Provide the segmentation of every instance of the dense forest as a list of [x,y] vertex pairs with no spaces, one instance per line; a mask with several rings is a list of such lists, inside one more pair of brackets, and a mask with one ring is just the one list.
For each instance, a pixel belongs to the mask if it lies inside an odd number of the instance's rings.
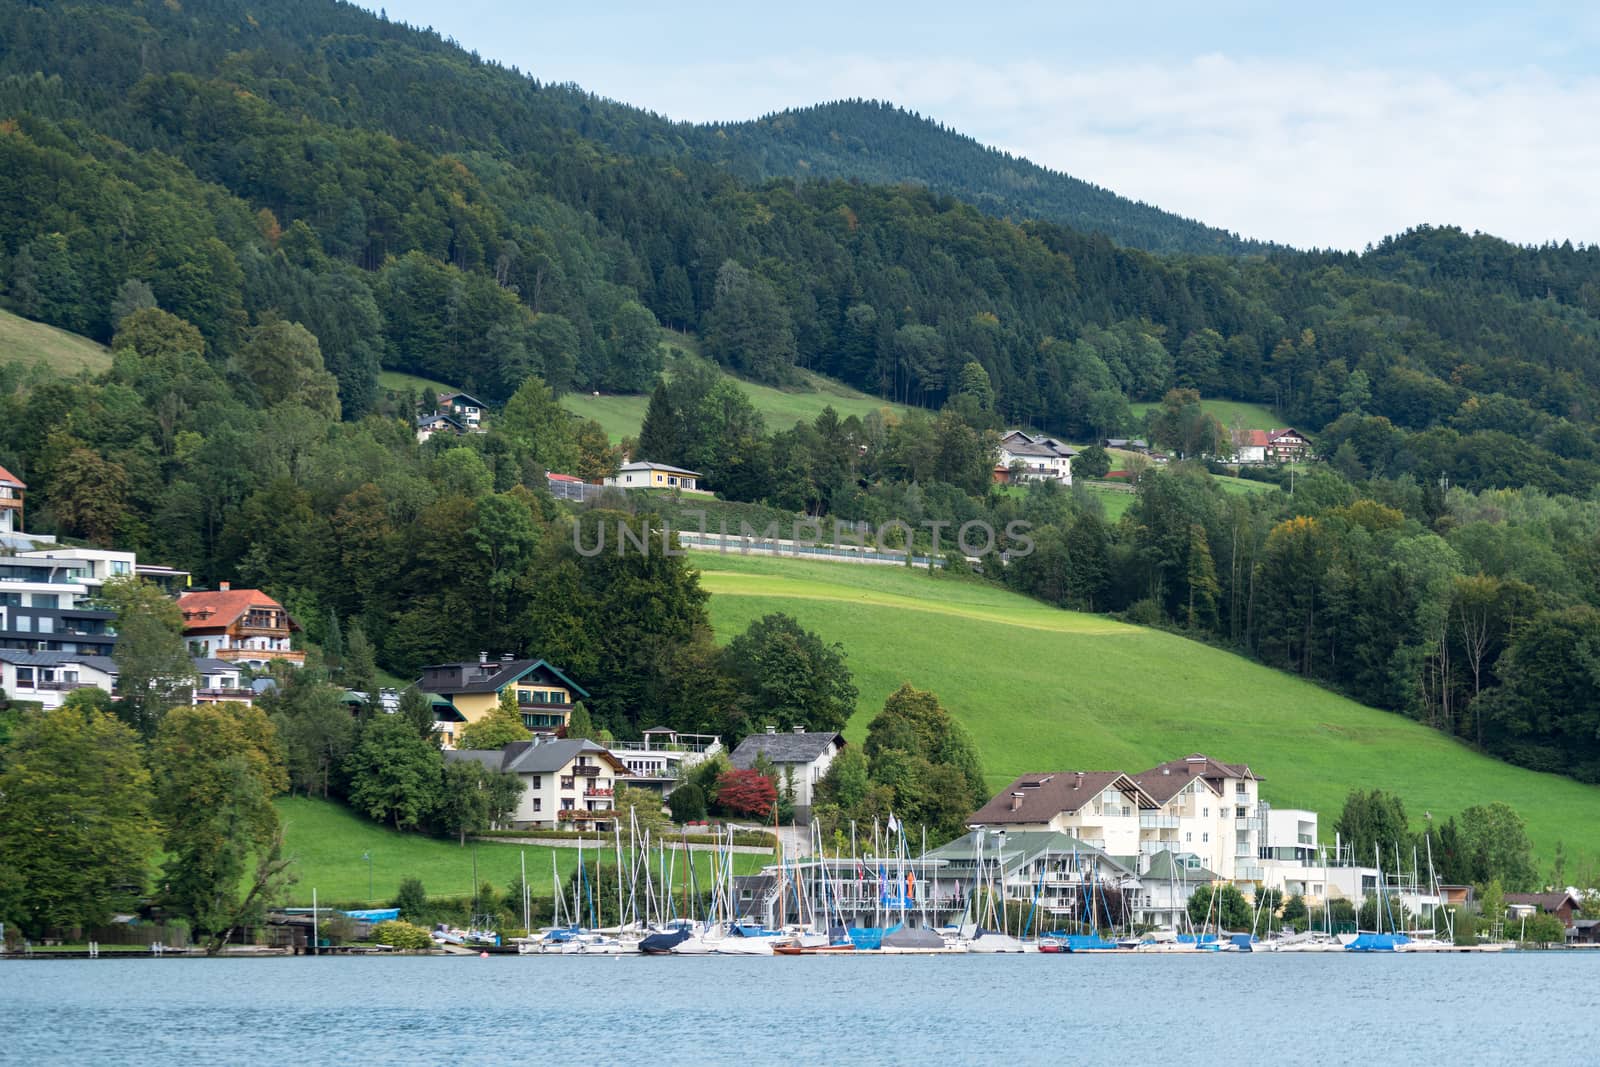
[[[1591,650],[1600,633],[1600,526],[1591,497],[1600,471],[1600,249],[1522,246],[1450,229],[1421,229],[1351,253],[1152,254],[1118,226],[1118,203],[1085,200],[1073,228],[986,198],[970,176],[875,186],[920,137],[915,116],[862,105],[747,130],[710,152],[703,131],[485,62],[441,39],[330,0],[36,3],[0,1],[0,284],[15,311],[112,343],[115,366],[98,381],[43,381],[16,367],[0,372],[0,462],[27,479],[38,524],[277,592],[314,632],[359,621],[391,670],[482,649],[537,650],[575,669],[634,679],[595,709],[597,720],[624,735],[648,706],[676,726],[699,727],[714,662],[693,588],[681,583],[647,642],[603,626],[636,573],[579,559],[542,481],[546,468],[599,472],[615,460],[592,429],[569,425],[554,399],[570,389],[654,393],[641,444],[655,459],[695,466],[728,498],[852,520],[1022,518],[1038,523],[1034,555],[984,572],[1052,602],[1181,627],[1430,723],[1516,761],[1600,781]],[[994,430],[1022,423],[1079,440],[1136,428],[1129,403],[1166,400],[1157,427],[1184,454],[1206,451],[1198,394],[1262,402],[1316,437],[1328,466],[1284,492],[1230,497],[1193,466],[1141,481],[1136,505],[1116,524],[1081,494],[997,494],[988,486]],[[713,361],[751,379],[782,383],[802,366],[929,412],[768,428],[728,380],[707,369],[660,380],[659,326],[696,331]],[[379,398],[379,368],[410,371],[472,390],[497,408],[490,434],[417,446],[408,423],[414,407]],[[853,132],[823,179],[774,178],[827,126]],[[731,695],[716,713],[736,733],[741,713]],[[940,189],[961,187],[998,218]]]

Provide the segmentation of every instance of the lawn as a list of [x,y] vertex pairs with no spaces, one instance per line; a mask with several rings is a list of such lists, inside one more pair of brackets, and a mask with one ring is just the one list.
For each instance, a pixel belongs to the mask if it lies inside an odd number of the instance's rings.
[[[1280,428],[1288,425],[1283,417],[1275,414],[1267,406],[1238,401],[1217,398],[1202,399],[1203,410],[1217,417],[1225,428],[1260,429]],[[1135,418],[1142,420],[1148,411],[1162,407],[1159,402],[1140,402],[1129,405]]]
[[1503,799],[1524,815],[1535,847],[1547,862],[1561,840],[1569,853],[1594,853],[1600,817],[1600,788],[1499,763],[1406,718],[1358,704],[1303,681],[1198,642],[1092,615],[1060,611],[993,587],[896,568],[697,553],[718,639],[724,642],[761,615],[781,610],[845,649],[861,695],[846,735],[857,744],[888,693],[904,681],[933,690],[973,734],[993,788],[1028,770],[1119,769],[1133,772],[1197,750],[1226,761],[1247,762],[1264,779],[1263,796],[1276,806],[1316,808],[1326,839],[1349,789],[1378,787],[1400,793],[1416,823],[1426,811],[1441,819],[1473,804]]
[[19,362],[31,367],[42,362],[57,374],[70,377],[84,371],[99,373],[109,368],[111,361],[109,350],[92,340],[45,324],[22,318],[0,309],[0,364]]
[[402,391],[412,393],[421,390],[432,396],[442,393],[456,392],[455,387],[418,376],[396,371],[384,370],[379,373],[378,384],[380,389],[390,392]]
[[[401,879],[418,877],[431,897],[470,897],[473,892],[474,849],[479,882],[489,882],[502,893],[518,874],[525,853],[529,884],[536,895],[552,896],[552,854],[564,880],[577,867],[578,850],[502,843],[460,844],[412,833],[400,833],[371,822],[339,804],[300,796],[277,800],[284,829],[286,854],[294,857],[298,881],[289,892],[293,903],[310,904],[313,888],[322,903],[385,905],[395,897]],[[735,872],[750,874],[774,859],[754,854],[736,854]],[[709,885],[712,856],[706,853],[696,853],[698,885]],[[368,891],[368,865],[362,855],[372,855],[372,895]],[[677,861],[677,880],[683,877],[686,870],[681,854]],[[593,862],[593,854],[585,850],[586,866]],[[613,854],[608,848],[604,855],[608,863]]]
[[[884,407],[903,413],[906,407],[871,397],[833,380],[802,370],[800,385],[784,389],[742,380],[737,382],[765,418],[769,430],[786,430],[798,421],[811,421],[827,406],[832,406],[842,419],[853,414],[859,417]],[[613,442],[638,435],[648,404],[648,395],[573,393],[562,397],[562,406],[584,418],[598,421]],[[696,338],[663,330],[662,345],[670,351],[675,347],[698,353]],[[664,372],[670,376],[674,360],[669,357]]]

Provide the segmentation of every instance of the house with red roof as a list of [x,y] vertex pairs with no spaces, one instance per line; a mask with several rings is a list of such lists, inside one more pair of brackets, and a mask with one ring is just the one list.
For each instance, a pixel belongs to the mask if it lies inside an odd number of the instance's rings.
[[1293,428],[1263,430],[1257,429],[1238,431],[1234,434],[1235,461],[1241,464],[1284,463],[1296,462],[1308,458],[1310,451],[1309,439]]
[[304,651],[292,649],[292,634],[302,628],[280,603],[260,590],[231,588],[229,583],[222,581],[216,591],[185,592],[179,597],[178,604],[183,620],[183,635],[191,656],[213,658],[259,669],[276,659],[300,666],[304,664]]
[[23,528],[24,495],[27,485],[3,467],[0,467],[0,533],[20,532]]

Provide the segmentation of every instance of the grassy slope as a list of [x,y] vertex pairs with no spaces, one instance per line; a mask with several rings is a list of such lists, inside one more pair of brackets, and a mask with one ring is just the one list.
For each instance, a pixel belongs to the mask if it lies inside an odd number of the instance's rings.
[[[869,396],[833,380],[808,372],[801,372],[804,384],[788,391],[740,379],[739,384],[765,418],[769,430],[786,430],[798,421],[810,421],[830,404],[842,419],[850,415],[864,416],[871,411],[886,407],[898,412],[906,408]],[[584,418],[598,420],[613,442],[638,435],[648,404],[648,395],[596,395],[575,392],[562,398],[563,406]],[[673,347],[699,354],[695,337],[664,330],[662,343],[670,352]],[[670,358],[666,370],[670,374],[672,364]]]
[[1091,615],[1063,612],[995,588],[891,568],[706,554],[692,557],[703,573],[718,638],[724,641],[762,614],[782,610],[846,649],[861,695],[847,734],[857,743],[887,694],[904,681],[933,690],[973,734],[994,788],[1026,770],[1123,769],[1131,772],[1195,751],[1249,764],[1265,778],[1264,797],[1278,806],[1315,808],[1327,837],[1348,789],[1378,787],[1401,793],[1414,820],[1429,810],[1441,819],[1475,803],[1504,800],[1523,814],[1537,851],[1548,860],[1558,840],[1583,852],[1594,850],[1594,827],[1600,824],[1600,789],[1502,764],[1400,716],[1363,706],[1292,677],[1196,642]]
[[42,361],[55,372],[64,376],[72,376],[84,370],[99,374],[111,366],[110,353],[105,347],[87,338],[74,334],[0,310],[0,363],[20,362],[30,367]]
[[404,390],[413,394],[419,388],[430,394],[447,393],[456,391],[453,386],[421,377],[397,371],[385,370],[379,373],[378,384],[380,389],[391,392]]
[[[368,864],[361,858],[365,852],[372,856],[373,905],[377,906],[393,899],[403,878],[418,877],[431,897],[470,897],[473,891],[473,847],[415,834],[402,834],[370,822],[340,804],[295,796],[277,801],[285,832],[285,852],[295,858],[298,881],[289,893],[295,902],[309,904],[313,888],[322,903],[368,902]],[[526,854],[528,880],[535,894],[547,897],[551,895],[551,855],[555,855],[563,880],[576,868],[578,850],[482,842],[476,846],[478,879],[503,891],[519,872],[522,854]],[[756,870],[767,857],[739,854],[734,862],[737,873]],[[706,885],[711,871],[709,855],[697,854],[697,878]],[[676,877],[681,879],[686,868],[679,857]],[[586,866],[592,863],[594,854],[584,851]]]
[[[1266,406],[1231,400],[1212,398],[1201,401],[1203,409],[1218,418],[1225,428],[1233,428],[1236,421],[1243,429],[1270,429],[1284,427],[1286,423],[1282,417],[1275,414]],[[1129,404],[1135,419],[1143,419],[1146,413],[1161,406],[1158,402],[1141,402]]]

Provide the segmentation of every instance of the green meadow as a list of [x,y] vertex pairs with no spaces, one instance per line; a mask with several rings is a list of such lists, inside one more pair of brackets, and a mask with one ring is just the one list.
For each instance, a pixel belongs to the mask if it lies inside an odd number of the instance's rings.
[[[1284,417],[1274,414],[1268,406],[1239,401],[1215,398],[1202,398],[1202,409],[1217,418],[1225,428],[1260,429],[1282,428],[1287,424]],[[1141,420],[1150,411],[1161,407],[1160,402],[1139,402],[1130,404],[1130,408],[1135,418]]]
[[[285,854],[293,857],[297,882],[288,893],[291,903],[310,905],[314,888],[321,903],[383,905],[394,899],[403,878],[419,877],[430,897],[468,898],[473,894],[474,851],[479,884],[489,882],[502,894],[519,873],[525,854],[528,882],[535,896],[553,897],[552,855],[563,882],[575,870],[579,855],[577,849],[485,842],[463,844],[413,833],[401,833],[371,822],[340,804],[307,797],[286,797],[276,801],[284,830]],[[772,858],[751,854],[735,854],[735,872],[752,873]],[[697,885],[710,884],[712,855],[695,853]],[[677,857],[674,885],[686,876],[682,854]],[[363,855],[371,855],[372,892],[369,896],[368,867]],[[591,869],[595,854],[584,851],[585,865]],[[601,859],[610,864],[614,855],[609,846]]]
[[[811,421],[830,404],[842,419],[852,414],[861,417],[872,411],[887,408],[898,413],[906,411],[904,406],[877,399],[840,383],[808,371],[800,371],[800,382],[796,386],[782,389],[741,379],[735,379],[764,417],[769,430],[786,430],[798,421]],[[613,442],[638,435],[648,406],[649,395],[573,393],[561,397],[562,405],[579,416],[599,422]],[[678,356],[672,352],[675,348],[698,354],[696,337],[663,330],[663,344],[668,354],[665,372],[669,377]]]
[[0,364],[19,362],[29,367],[42,363],[55,373],[67,377],[86,371],[97,374],[111,367],[110,351],[91,339],[0,310]]
[[1441,819],[1474,804],[1504,800],[1523,814],[1537,852],[1548,861],[1560,840],[1570,855],[1595,852],[1600,815],[1600,788],[1503,764],[1399,715],[1365,706],[1303,681],[1193,640],[1092,615],[1062,611],[987,585],[900,568],[696,553],[718,639],[724,642],[759,616],[781,610],[845,649],[861,696],[846,736],[857,744],[887,695],[904,681],[934,691],[975,738],[992,788],[1026,771],[1116,769],[1132,772],[1196,751],[1230,762],[1246,762],[1264,779],[1263,796],[1275,806],[1318,809],[1327,840],[1346,793],[1353,788],[1381,788],[1399,793],[1418,826],[1426,811]]

